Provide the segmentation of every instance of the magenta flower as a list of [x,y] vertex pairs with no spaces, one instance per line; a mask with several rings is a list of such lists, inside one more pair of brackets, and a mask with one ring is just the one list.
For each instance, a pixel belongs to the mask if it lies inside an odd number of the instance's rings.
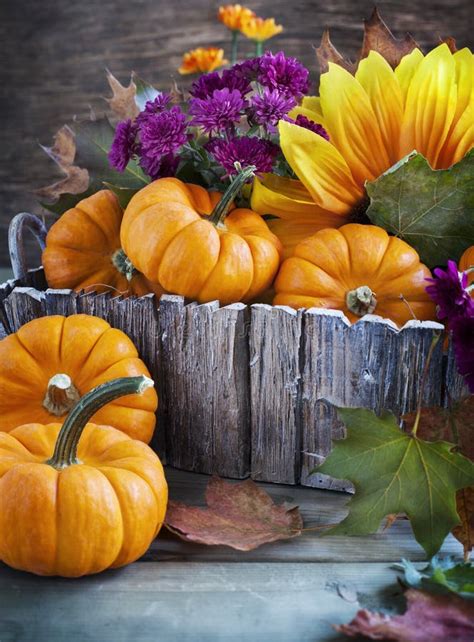
[[145,107],[141,113],[136,117],[136,122],[140,123],[151,115],[155,114],[160,113],[166,110],[169,105],[171,101],[171,95],[166,93],[160,93],[154,100],[146,102]]
[[224,70],[221,75],[217,71],[202,75],[193,84],[191,88],[190,93],[194,98],[205,99],[212,97],[214,91],[226,88],[230,91],[237,90],[243,97],[251,91],[251,86],[244,74],[232,67],[231,69]]
[[462,316],[455,318],[450,322],[449,326],[452,333],[456,362],[459,373],[463,376],[470,392],[474,394],[474,314],[467,316]]
[[137,150],[136,140],[138,129],[137,125],[130,120],[119,122],[116,128],[114,137],[111,148],[108,154],[110,165],[120,172],[124,171],[132,157],[134,156]]
[[432,284],[425,289],[431,298],[437,305],[437,315],[440,320],[450,320],[456,317],[474,315],[474,302],[467,290],[468,278],[466,273],[459,273],[458,268],[455,262],[451,260],[448,263],[446,271],[440,268],[434,269],[434,274],[435,278],[428,279]]
[[257,79],[260,84],[271,89],[276,89],[283,93],[298,99],[309,92],[309,72],[296,58],[286,57],[284,53],[280,52],[274,55],[270,52],[266,52],[259,60],[259,67],[257,75]]
[[162,157],[169,157],[175,155],[188,140],[186,116],[177,105],[168,110],[153,114],[149,114],[146,118],[142,118],[139,125],[140,148],[139,146],[140,165],[153,179],[160,175],[159,169],[162,163]]
[[298,114],[294,122],[297,125],[304,128],[309,130],[321,136],[329,141],[329,135],[325,128],[320,124],[313,121],[309,119],[305,116],[301,114]]
[[206,133],[212,134],[233,129],[234,125],[240,121],[242,110],[248,105],[239,91],[235,89],[231,90],[224,88],[213,91],[212,96],[206,99],[195,98],[191,99],[189,112],[193,117],[192,124],[197,125],[202,127]]
[[271,171],[275,159],[279,152],[279,147],[270,141],[254,137],[244,137],[238,138],[236,137],[229,140],[218,138],[213,139],[207,144],[206,149],[225,170],[227,175],[233,175],[238,173],[234,163],[239,163],[242,168],[254,165],[257,173],[267,172]]
[[262,125],[270,132],[275,132],[278,123],[292,108],[296,106],[296,101],[293,97],[282,93],[278,89],[271,90],[266,87],[262,95],[255,95],[252,100],[249,110],[249,119],[252,124]]

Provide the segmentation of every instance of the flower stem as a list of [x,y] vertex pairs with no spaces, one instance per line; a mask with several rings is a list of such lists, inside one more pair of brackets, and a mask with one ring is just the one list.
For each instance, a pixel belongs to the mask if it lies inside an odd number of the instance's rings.
[[421,416],[422,407],[423,399],[423,394],[429,369],[429,368],[434,350],[440,339],[442,333],[440,332],[433,336],[432,340],[427,356],[421,380],[418,399],[417,402],[417,410],[414,424],[411,433],[413,437],[415,437],[418,429]]
[[231,66],[235,65],[238,59],[238,39],[239,33],[237,30],[233,30],[232,32],[231,49]]
[[61,470],[71,465],[79,463],[77,456],[77,449],[79,441],[86,424],[97,411],[105,405],[120,397],[131,394],[140,394],[155,384],[151,379],[143,375],[134,377],[125,377],[112,380],[98,386],[83,396],[71,410],[59,432],[53,455],[46,463],[58,470]]
[[263,41],[255,41],[256,49],[256,56],[259,57],[263,55]]
[[227,215],[233,200],[248,179],[254,176],[256,170],[256,166],[248,166],[240,171],[228,187],[220,200],[215,207],[208,220],[214,225],[217,226],[224,220]]

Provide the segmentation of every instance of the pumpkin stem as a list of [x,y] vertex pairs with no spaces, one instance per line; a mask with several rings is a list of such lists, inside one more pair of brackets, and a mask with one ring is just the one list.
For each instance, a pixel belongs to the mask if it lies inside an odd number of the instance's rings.
[[131,394],[140,394],[154,385],[153,379],[143,376],[118,378],[107,382],[96,387],[82,397],[71,410],[59,432],[53,455],[46,463],[59,470],[63,469],[71,465],[80,463],[77,458],[77,449],[79,441],[85,426],[94,414],[99,411],[102,407],[120,397]]
[[217,226],[223,222],[228,213],[232,203],[235,197],[249,178],[253,177],[256,170],[256,166],[249,166],[243,169],[239,166],[239,172],[223,194],[220,200],[215,207],[209,218],[210,222]]
[[43,402],[43,406],[49,413],[59,417],[68,413],[71,409],[80,399],[80,394],[71,379],[67,374],[60,373],[55,375],[49,380],[46,393]]
[[346,296],[346,305],[350,311],[358,316],[363,316],[366,314],[371,314],[375,309],[377,304],[377,300],[374,293],[372,291],[368,286],[359,286],[359,287],[348,292]]
[[112,256],[111,259],[114,266],[126,279],[130,282],[134,275],[136,271],[136,269],[133,265],[130,260],[125,253],[123,249],[119,248]]

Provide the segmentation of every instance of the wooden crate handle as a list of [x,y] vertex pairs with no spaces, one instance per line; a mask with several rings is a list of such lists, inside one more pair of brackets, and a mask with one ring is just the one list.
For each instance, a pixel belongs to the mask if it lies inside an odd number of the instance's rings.
[[15,279],[21,279],[25,277],[28,271],[24,240],[25,232],[30,231],[35,237],[42,251],[45,249],[45,243],[47,232],[46,226],[40,218],[30,213],[23,212],[16,215],[12,220],[9,226],[8,237],[9,252],[12,269]]

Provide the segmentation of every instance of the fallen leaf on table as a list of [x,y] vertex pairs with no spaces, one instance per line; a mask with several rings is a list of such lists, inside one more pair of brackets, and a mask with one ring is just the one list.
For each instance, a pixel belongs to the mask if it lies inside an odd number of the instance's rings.
[[455,593],[464,598],[469,599],[474,599],[474,566],[470,563],[460,563],[456,561],[452,557],[442,558],[435,557],[424,568],[418,568],[410,561],[404,560],[399,564],[393,565],[395,569],[403,572],[403,582],[412,588],[427,590],[431,592],[442,593]]
[[109,105],[112,110],[120,120],[133,119],[137,116],[140,110],[139,109],[136,102],[136,97],[137,89],[133,78],[131,78],[129,85],[126,87],[120,83],[110,71],[106,69],[107,79],[110,87],[113,93],[112,97],[106,99]]
[[74,164],[76,153],[76,146],[74,132],[67,126],[63,126],[54,137],[54,143],[52,147],[41,146],[45,152],[56,164],[66,177],[50,185],[39,189],[35,192],[38,197],[47,201],[55,201],[63,194],[81,194],[87,190],[89,183],[89,174],[87,170],[77,166]]
[[407,600],[407,610],[403,615],[391,616],[372,612],[365,609],[360,610],[349,624],[334,626],[336,630],[350,637],[356,637],[362,635],[374,640],[393,640],[399,642],[471,642],[474,638],[474,603],[463,599],[455,595],[436,595],[422,591],[411,589],[405,593]]
[[[422,408],[418,436],[428,441],[445,440],[456,444],[460,452],[470,459],[474,461],[474,395],[470,395],[451,404],[451,408],[435,407]],[[465,559],[469,556],[470,551],[474,548],[474,488],[473,486],[456,491],[456,505],[461,524],[454,527],[452,534],[463,544]],[[411,429],[415,421],[416,413],[411,413],[403,417],[407,430]]]
[[303,522],[298,508],[285,505],[276,505],[267,493],[250,480],[238,483],[230,483],[214,476],[208,483],[205,496],[207,508],[190,506],[170,500],[164,526],[184,540],[211,545],[226,545],[241,551],[249,551],[269,542],[296,537],[302,533]]
[[342,535],[363,535],[376,533],[384,517],[392,514],[405,513],[410,520],[414,535],[429,557],[433,556],[439,549],[450,530],[459,523],[455,500],[456,490],[474,484],[474,464],[468,459],[453,450],[453,445],[443,441],[431,443],[400,431],[395,415],[386,413],[379,417],[372,411],[360,408],[337,408],[338,415],[347,428],[347,438],[337,441],[325,462],[314,471],[351,481],[355,487],[355,495],[348,503],[349,513],[343,521],[326,533]]
[[419,46],[410,34],[406,34],[403,39],[396,39],[386,24],[382,19],[376,6],[369,20],[364,20],[364,34],[362,47],[359,58],[360,60],[368,56],[370,50],[374,50],[384,57],[393,68],[399,64],[402,57],[410,53]]

